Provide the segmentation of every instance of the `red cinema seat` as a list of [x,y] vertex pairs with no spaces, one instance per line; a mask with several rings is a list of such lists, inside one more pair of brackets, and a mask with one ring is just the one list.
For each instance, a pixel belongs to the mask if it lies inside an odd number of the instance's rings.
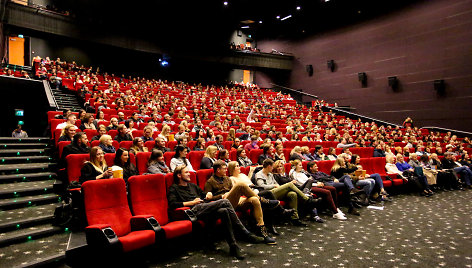
[[[174,182],[173,175],[173,173],[168,173],[163,177],[165,178],[166,186],[167,190]],[[197,184],[196,172],[190,172],[190,182],[196,184]]]
[[319,161],[317,162],[318,170],[327,174],[331,174],[331,169],[334,164],[335,161],[333,160],[329,160],[325,161]]
[[[86,217],[88,224],[85,231],[87,242],[90,246],[97,248],[102,248],[107,245],[109,240],[116,240],[121,246],[122,252],[129,252],[155,244],[156,232],[155,225],[142,224],[152,216],[132,216],[128,203],[125,183],[123,179],[105,179],[103,180],[94,180],[85,182],[82,186],[82,190],[84,197],[84,204]],[[106,233],[108,239],[103,239],[104,233]]]
[[108,136],[109,134],[112,138],[113,140],[115,137],[118,133],[118,131],[116,130],[109,130],[108,132]]
[[166,181],[163,174],[155,174],[151,175],[132,176],[129,180],[129,189],[130,201],[133,213],[136,215],[153,215],[154,217],[159,223],[164,232],[166,239],[169,239],[181,236],[192,232],[192,222],[189,220],[169,221],[168,210],[168,202],[166,192]]
[[90,159],[89,154],[71,154],[66,157],[68,179],[69,183],[73,181],[79,181],[80,176],[81,174],[81,170],[85,161],[89,161]]
[[132,132],[132,135],[134,138],[138,137],[142,137],[144,135],[143,130],[135,130]]
[[88,140],[91,141],[94,136],[98,135],[98,131],[96,130],[90,129],[86,129],[83,131],[87,136]]
[[[109,153],[104,155],[108,167],[112,167],[114,164],[115,154],[113,153]],[[130,155],[129,153],[130,163],[136,165],[136,159],[135,155],[131,153]]]
[[172,151],[174,151],[174,149],[177,145],[177,141],[168,141],[166,144],[167,147]]
[[151,152],[155,145],[155,141],[149,141],[145,142],[144,146],[148,148],[149,152]]
[[133,146],[133,141],[123,141],[119,143],[119,148],[122,148],[128,150]]
[[170,166],[170,164],[171,160],[175,154],[175,152],[167,152],[165,153],[164,154],[164,161],[169,168]]
[[253,164],[254,163],[258,163],[259,156],[263,154],[263,149],[254,149],[249,151],[249,157]]
[[62,141],[58,143],[58,151],[59,159],[61,159],[63,150],[65,146],[69,145],[72,142],[70,141]]
[[151,155],[151,152],[138,152],[136,155],[136,166],[139,172],[139,174],[142,174],[147,173],[147,163]]
[[199,169],[201,161],[205,152],[206,151],[192,151],[188,153],[187,157],[193,168],[196,172]]
[[203,190],[204,190],[205,184],[208,179],[213,175],[213,169],[204,169],[202,170],[198,170],[196,173],[197,181],[197,185]]

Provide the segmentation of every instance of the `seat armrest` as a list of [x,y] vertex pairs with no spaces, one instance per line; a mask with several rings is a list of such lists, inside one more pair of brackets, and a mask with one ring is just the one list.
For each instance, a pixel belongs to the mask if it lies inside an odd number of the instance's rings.
[[158,221],[151,215],[139,215],[131,217],[131,223],[130,221],[132,231],[145,230],[152,230],[156,232],[160,231],[161,227]]
[[85,231],[87,244],[93,247],[103,248],[104,247],[114,247],[120,245],[118,238],[116,234],[109,224],[96,224],[85,227]]
[[169,214],[170,218],[174,221],[183,220],[187,220],[189,219],[186,213],[185,214],[185,210],[187,210],[192,209],[189,207],[181,207],[173,210],[169,210]]

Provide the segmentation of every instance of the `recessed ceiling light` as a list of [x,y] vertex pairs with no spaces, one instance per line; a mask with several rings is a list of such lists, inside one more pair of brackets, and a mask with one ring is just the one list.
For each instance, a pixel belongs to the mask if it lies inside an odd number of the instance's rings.
[[222,3],[226,6],[228,5],[228,2],[226,1]]
[[297,6],[296,9],[299,10],[302,8],[299,6]]
[[275,17],[278,19],[280,19],[280,16]]
[[261,24],[264,22],[262,20],[258,22]]

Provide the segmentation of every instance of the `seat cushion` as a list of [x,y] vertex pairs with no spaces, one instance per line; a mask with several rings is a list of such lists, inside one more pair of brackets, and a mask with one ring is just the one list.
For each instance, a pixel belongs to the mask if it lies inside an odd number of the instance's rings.
[[155,243],[155,232],[151,230],[143,230],[141,231],[135,231],[128,234],[124,236],[122,236],[118,238],[122,245],[123,251],[126,252],[132,251],[138,249],[151,245]]
[[188,220],[181,220],[183,221],[178,221],[170,222],[162,227],[165,233],[166,239],[170,239],[184,235],[192,232],[192,222]]

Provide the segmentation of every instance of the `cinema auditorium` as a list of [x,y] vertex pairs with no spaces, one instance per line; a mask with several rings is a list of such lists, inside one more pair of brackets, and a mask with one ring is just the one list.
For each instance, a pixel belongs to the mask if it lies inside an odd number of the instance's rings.
[[0,125],[0,267],[397,267],[472,267],[472,0],[272,0],[144,1],[0,0],[0,111],[5,120]]

